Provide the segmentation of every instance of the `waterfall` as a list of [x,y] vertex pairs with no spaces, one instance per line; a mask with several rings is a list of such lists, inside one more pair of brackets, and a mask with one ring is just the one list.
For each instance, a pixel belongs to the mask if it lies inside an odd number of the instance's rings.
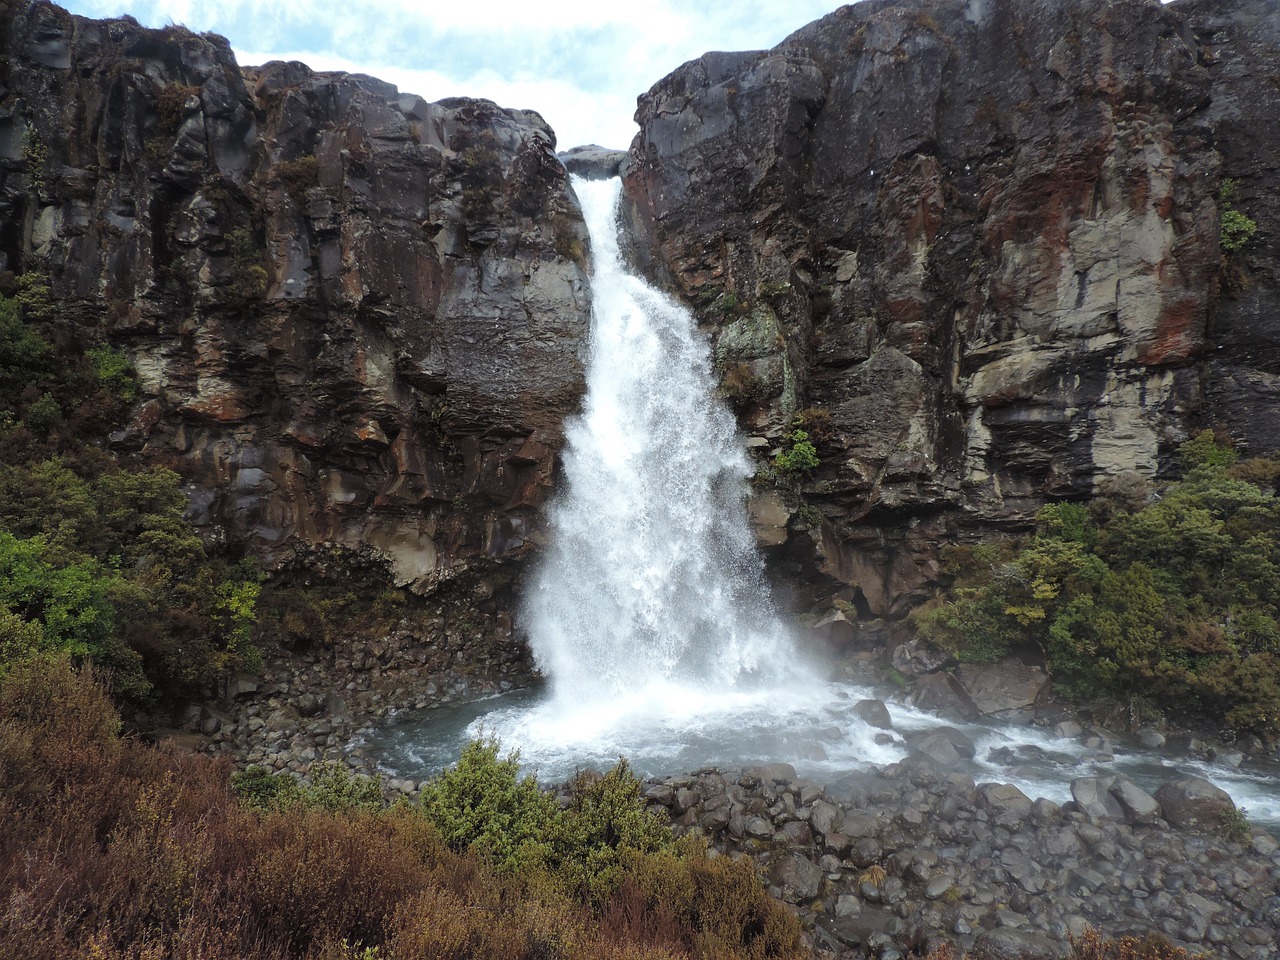
[[528,589],[523,617],[537,663],[559,699],[605,699],[658,682],[725,689],[759,678],[775,681],[795,662],[793,644],[772,607],[744,505],[751,468],[729,408],[716,396],[708,346],[689,310],[627,270],[618,247],[620,180],[592,181],[573,179],[590,233],[592,261],[592,327],[584,411],[568,423],[564,462],[566,486],[549,510],[550,546]]

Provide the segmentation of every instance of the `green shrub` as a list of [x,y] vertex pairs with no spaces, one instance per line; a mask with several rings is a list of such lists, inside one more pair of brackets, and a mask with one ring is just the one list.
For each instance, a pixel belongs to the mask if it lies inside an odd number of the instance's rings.
[[1224,253],[1231,254],[1243,249],[1253,238],[1257,231],[1257,225],[1255,221],[1233,206],[1232,201],[1238,189],[1238,181],[1228,178],[1222,181],[1219,191],[1220,219],[1220,247]]
[[1166,486],[1152,503],[1142,495],[1097,511],[1072,504],[1053,504],[1040,512],[1041,532],[978,563],[975,550],[969,551],[967,561],[947,566],[956,579],[951,588],[913,612],[909,620],[918,635],[963,660],[989,663],[1020,647],[1038,647],[1057,687],[1068,695],[1159,703],[1187,717],[1265,733],[1280,730],[1280,505],[1273,493],[1243,478],[1268,471],[1234,472],[1235,453],[1206,431],[1182,446],[1184,478]]
[[23,421],[27,428],[39,436],[45,436],[63,420],[63,412],[61,407],[53,396],[46,392],[41,395],[27,410]]
[[674,841],[667,824],[645,810],[639,780],[633,775],[627,762],[621,758],[612,769],[602,776],[581,772],[571,781],[571,804],[554,820],[552,845],[554,858],[561,875],[571,891],[583,901],[599,904],[615,891],[623,879],[628,853],[650,853],[672,850]]
[[93,374],[98,384],[116,395],[127,404],[137,399],[138,385],[131,363],[123,352],[104,345],[86,351],[86,357],[90,362]]
[[779,475],[793,480],[810,473],[818,468],[820,464],[816,449],[807,432],[802,429],[795,429],[785,438],[786,448],[778,453],[774,459],[774,468]]
[[497,740],[475,740],[465,746],[456,765],[446,770],[423,787],[420,803],[423,811],[453,850],[473,849],[500,870],[515,871],[545,861],[549,858],[557,811],[554,799],[541,791],[532,775],[519,778],[519,758],[516,752],[500,759]]

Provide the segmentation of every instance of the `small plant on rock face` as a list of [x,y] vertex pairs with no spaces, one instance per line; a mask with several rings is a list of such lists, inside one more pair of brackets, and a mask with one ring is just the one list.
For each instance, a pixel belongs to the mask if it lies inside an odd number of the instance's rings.
[[810,473],[821,465],[815,447],[806,431],[801,429],[796,429],[786,437],[787,448],[775,455],[774,466],[777,472],[784,477],[793,480]]
[[1232,202],[1238,188],[1238,181],[1228,178],[1222,181],[1219,191],[1220,215],[1220,246],[1224,253],[1231,254],[1243,249],[1253,238],[1257,230],[1256,222],[1234,206]]

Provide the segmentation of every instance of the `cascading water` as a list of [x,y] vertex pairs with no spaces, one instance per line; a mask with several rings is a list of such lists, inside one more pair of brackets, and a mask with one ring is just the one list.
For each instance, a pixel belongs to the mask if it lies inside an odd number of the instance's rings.
[[574,182],[592,238],[593,323],[585,411],[568,426],[565,458],[566,494],[550,509],[551,545],[527,598],[524,620],[538,665],[552,683],[557,700],[601,700],[672,682],[722,689],[762,676],[774,683],[792,671],[796,658],[791,640],[773,612],[745,510],[746,481],[751,471],[731,413],[713,393],[708,350],[688,310],[625,270],[619,251],[617,216],[620,180]]
[[[906,754],[904,737],[938,727],[938,718],[896,703],[892,708],[894,733],[872,729],[850,707],[874,691],[825,681],[805,667],[771,603],[744,509],[748,465],[731,414],[714,396],[708,350],[687,310],[625,270],[619,253],[617,211],[620,181],[574,182],[591,234],[593,265],[593,323],[584,412],[567,425],[566,489],[550,510],[551,545],[529,586],[522,618],[540,668],[550,681],[550,693],[523,691],[409,719],[380,731],[368,744],[387,768],[401,775],[426,776],[454,761],[463,742],[482,733],[496,736],[544,779],[562,780],[584,766],[606,766],[625,755],[641,773],[675,774],[713,765],[726,768],[773,760],[791,761],[802,774],[829,782],[859,768],[896,761]],[[1280,801],[1270,777],[1131,753],[1100,761],[1080,744],[1031,727],[960,725],[976,743],[979,777],[1015,783],[1029,795],[1065,801],[1073,777],[1123,772],[1148,789],[1183,772],[1211,776],[1258,820],[1280,830]],[[1011,745],[1017,762],[998,759]]]

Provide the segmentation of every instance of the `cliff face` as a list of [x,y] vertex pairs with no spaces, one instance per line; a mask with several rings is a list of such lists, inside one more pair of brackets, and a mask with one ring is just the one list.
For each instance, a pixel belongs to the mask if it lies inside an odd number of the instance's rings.
[[[690,301],[712,338],[722,384],[759,452],[780,448],[800,412],[823,461],[796,498],[762,491],[753,511],[779,577],[797,586],[797,604],[847,599],[866,617],[902,615],[937,582],[940,545],[1025,528],[1047,498],[1082,497],[1119,472],[1159,475],[1191,430],[1222,426],[1252,455],[1280,446],[1280,0],[1078,0],[865,0],[800,30],[772,51],[707,55],[682,67],[639,99],[640,133],[623,168],[637,262]],[[78,18],[44,2],[0,5],[0,269],[48,274],[69,336],[108,339],[134,360],[146,396],[114,444],[175,467],[189,480],[193,521],[280,564],[332,544],[389,558],[399,579],[426,590],[468,568],[520,556],[535,541],[566,417],[579,405],[588,308],[585,229],[543,120],[475,99],[427,103],[368,77],[314,73],[296,63],[241,70],[221,38]],[[1222,253],[1219,220],[1230,207],[1256,220],[1257,234],[1238,252]]]
[[[1280,193],[1280,4],[1274,0],[1188,0],[1165,7],[1154,0],[866,0],[803,28],[770,52],[707,54],[657,83],[638,103],[639,135],[623,168],[638,263],[693,303],[713,340],[722,386],[748,429],[776,445],[801,410],[823,463],[801,492],[810,509],[785,508],[776,492],[759,495],[755,512],[780,574],[804,585],[798,599],[844,598],[867,616],[901,615],[936,583],[941,544],[1025,528],[1046,499],[1089,495],[1104,478],[1131,470],[1155,477],[1192,429],[1225,427],[1250,456],[1280,448]],[[1257,233],[1242,250],[1225,257],[1219,245],[1220,216],[1228,204],[1256,220]]]
[[15,3],[4,17],[5,62],[0,82],[0,269],[48,274],[66,330],[107,338],[134,360],[146,399],[113,443],[173,466],[188,479],[194,522],[242,541],[273,563],[328,544],[357,548],[390,559],[397,578],[425,589],[472,565],[516,557],[538,536],[538,509],[549,489],[564,416],[576,409],[583,387],[581,360],[589,307],[584,270],[585,229],[554,151],[554,135],[538,115],[464,98],[431,104],[369,77],[314,73],[296,62],[241,71],[221,37],[75,17],[48,3]]

